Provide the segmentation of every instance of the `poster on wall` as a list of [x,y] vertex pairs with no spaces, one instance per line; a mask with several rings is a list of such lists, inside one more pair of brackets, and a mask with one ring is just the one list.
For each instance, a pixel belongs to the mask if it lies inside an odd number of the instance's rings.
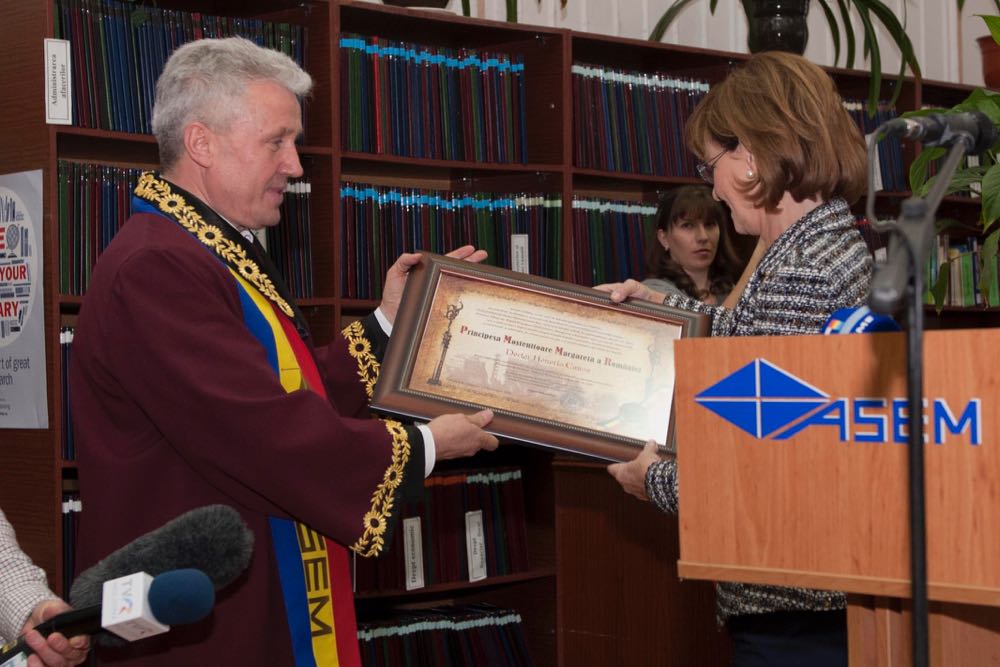
[[0,175],[0,428],[48,428],[45,345],[42,241],[42,170]]

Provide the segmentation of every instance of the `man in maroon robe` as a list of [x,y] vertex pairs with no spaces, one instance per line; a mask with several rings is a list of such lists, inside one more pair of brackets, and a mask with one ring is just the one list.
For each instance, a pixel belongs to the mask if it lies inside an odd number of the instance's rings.
[[[146,174],[136,190],[132,216],[98,261],[81,311],[73,347],[70,375],[82,503],[78,562],[86,568],[115,549],[192,508],[221,502],[238,510],[255,534],[254,554],[246,574],[219,593],[214,612],[208,619],[100,656],[132,665],[295,665],[301,638],[289,629],[273,531],[275,522],[294,520],[299,536],[312,531],[364,555],[377,555],[389,531],[400,494],[419,491],[435,460],[469,455],[498,445],[483,429],[493,416],[488,410],[470,415],[444,415],[419,428],[370,417],[367,407],[408,270],[419,257],[405,254],[388,271],[381,308],[323,347],[314,347],[300,312],[270,262],[248,232],[277,224],[285,183],[303,174],[294,141],[301,132],[300,99],[309,92],[311,78],[286,56],[235,38],[192,42],[174,52],[158,82],[153,124],[160,151],[162,175]],[[353,664],[357,637],[336,637],[340,664]],[[464,247],[453,255],[478,262],[485,254]]]

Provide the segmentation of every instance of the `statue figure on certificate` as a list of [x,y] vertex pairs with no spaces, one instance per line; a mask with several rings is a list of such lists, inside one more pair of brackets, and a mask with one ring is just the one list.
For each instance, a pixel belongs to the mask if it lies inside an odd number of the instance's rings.
[[440,385],[440,376],[444,362],[450,343],[452,335],[451,328],[455,320],[463,307],[461,298],[456,303],[447,305],[445,317],[448,321],[448,326],[442,336],[441,353],[433,375],[428,381],[428,384],[435,385]]

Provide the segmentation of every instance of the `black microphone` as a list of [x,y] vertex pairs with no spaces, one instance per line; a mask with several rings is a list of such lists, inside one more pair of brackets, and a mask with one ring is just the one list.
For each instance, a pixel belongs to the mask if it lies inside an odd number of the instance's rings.
[[69,599],[71,605],[78,608],[100,604],[103,582],[136,572],[145,572],[154,576],[173,569],[194,568],[206,573],[217,590],[235,580],[248,566],[253,547],[253,534],[236,510],[226,505],[210,505],[186,512],[156,529],[137,538],[109,555],[77,576],[71,588]]
[[[132,641],[168,631],[170,626],[196,622],[208,615],[214,606],[215,594],[213,583],[205,573],[196,569],[179,569],[163,573],[153,579],[146,573],[137,573],[107,582],[102,603],[65,612],[35,626],[35,630],[45,637],[58,631],[67,637],[81,635],[94,635],[95,642],[119,646],[123,641]],[[34,652],[23,637],[0,648],[0,667],[13,658],[30,655]]]
[[921,142],[928,146],[949,146],[958,141],[962,141],[966,147],[966,154],[979,154],[991,147],[999,137],[997,128],[986,114],[977,111],[943,114],[931,114],[924,116],[894,119],[886,123],[885,130],[886,137],[894,135]]

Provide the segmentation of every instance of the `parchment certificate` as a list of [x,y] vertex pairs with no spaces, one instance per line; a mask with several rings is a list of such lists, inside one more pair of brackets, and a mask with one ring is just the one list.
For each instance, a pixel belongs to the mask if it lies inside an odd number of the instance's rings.
[[682,328],[569,299],[559,299],[490,282],[464,279],[443,272],[438,282],[408,388],[440,396],[478,403],[519,414],[642,440],[653,439],[665,445],[670,415],[674,379],[672,342],[681,337]]
[[631,307],[610,303],[608,297],[588,288],[496,269],[435,258],[428,273],[422,273],[412,291],[408,284],[372,405],[415,416],[431,416],[484,406],[494,409],[498,434],[614,460],[627,460],[648,440],[669,446],[675,377],[673,341],[703,329],[703,315],[673,316],[665,306]]

